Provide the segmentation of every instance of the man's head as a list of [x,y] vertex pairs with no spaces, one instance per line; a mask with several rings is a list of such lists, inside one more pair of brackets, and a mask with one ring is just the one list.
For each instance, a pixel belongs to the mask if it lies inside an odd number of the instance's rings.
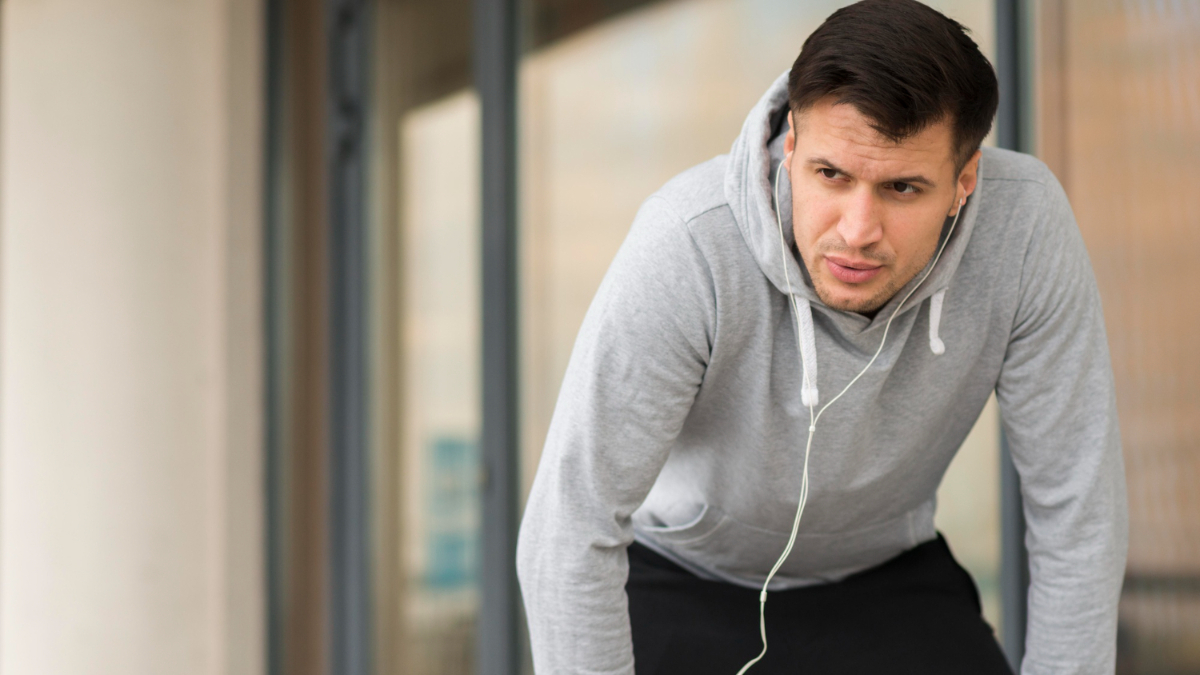
[[789,130],[785,145],[793,196],[793,225],[797,246],[822,301],[833,308],[871,314],[925,267],[935,251],[945,218],[952,215],[975,187],[980,143],[989,130],[999,99],[994,71],[960,24],[913,0],[865,0],[835,12],[807,40],[791,71],[789,82]]

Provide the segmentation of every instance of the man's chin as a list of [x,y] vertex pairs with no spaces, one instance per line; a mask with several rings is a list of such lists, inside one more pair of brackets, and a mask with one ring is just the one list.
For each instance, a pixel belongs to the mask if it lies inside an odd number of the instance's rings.
[[886,289],[874,284],[867,286],[845,284],[839,281],[831,281],[822,279],[814,282],[814,289],[822,302],[827,306],[836,310],[864,314],[872,314],[885,304],[888,298],[882,297],[885,293]]

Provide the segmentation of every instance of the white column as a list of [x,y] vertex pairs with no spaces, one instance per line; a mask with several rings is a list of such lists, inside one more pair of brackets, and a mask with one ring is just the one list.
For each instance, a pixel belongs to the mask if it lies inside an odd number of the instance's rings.
[[261,209],[263,33],[261,0],[5,0],[0,3],[0,671],[5,675],[247,674],[264,672]]

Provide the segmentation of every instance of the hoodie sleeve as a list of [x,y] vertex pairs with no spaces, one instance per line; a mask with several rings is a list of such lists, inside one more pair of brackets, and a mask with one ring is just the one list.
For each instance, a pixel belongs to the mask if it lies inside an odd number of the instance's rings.
[[1097,675],[1114,672],[1117,607],[1126,562],[1128,520],[1125,481],[1112,373],[1099,294],[1083,242],[1062,186],[1048,173],[1039,221],[1031,234],[1021,275],[1019,303],[997,390],[1006,437],[1021,480],[1030,571],[1026,649],[1021,675]]
[[653,485],[690,410],[704,374],[715,328],[715,303],[711,273],[688,230],[662,198],[653,197],[643,205],[601,285],[584,320],[566,372],[521,527],[517,550],[518,573],[528,619],[535,672],[542,674],[633,674],[632,641],[625,584],[628,574],[627,546],[633,541],[631,517]]

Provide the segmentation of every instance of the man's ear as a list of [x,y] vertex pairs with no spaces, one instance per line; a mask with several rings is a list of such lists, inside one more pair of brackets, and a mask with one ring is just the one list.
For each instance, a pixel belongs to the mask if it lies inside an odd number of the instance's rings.
[[792,122],[792,112],[789,110],[787,117],[788,125],[788,130],[785,139],[785,155],[784,164],[788,166],[789,174],[791,169],[790,164],[791,155],[794,151],[796,141],[794,124]]
[[951,216],[956,215],[960,206],[970,194],[972,194],[977,186],[978,174],[978,166],[981,156],[981,150],[976,150],[972,157],[968,160],[960,173],[957,181],[955,198],[953,206],[949,214]]

